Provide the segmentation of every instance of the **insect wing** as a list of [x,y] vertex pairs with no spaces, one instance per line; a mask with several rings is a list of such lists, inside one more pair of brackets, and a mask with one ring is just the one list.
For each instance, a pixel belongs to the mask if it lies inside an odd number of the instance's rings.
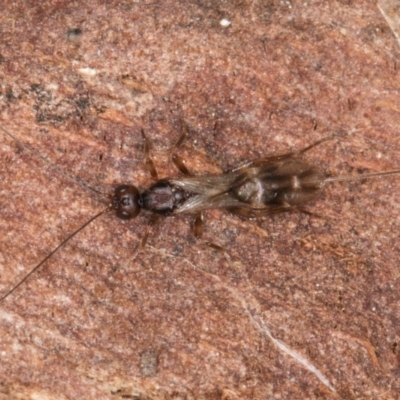
[[314,174],[314,169],[299,159],[284,155],[277,158],[269,158],[259,159],[236,170],[216,176],[190,177],[168,180],[171,184],[190,194],[187,200],[176,209],[173,213],[196,212],[214,208],[226,208],[243,217],[257,217],[279,212],[287,211],[288,205],[277,197],[280,192],[292,189],[292,179],[295,174]]
[[170,179],[171,183],[187,192],[192,194],[180,207],[175,210],[175,213],[197,212],[213,208],[224,208],[239,207],[243,205],[240,201],[231,195],[230,190],[237,181],[243,179],[242,174],[237,172],[230,172],[216,176],[190,177],[186,177],[179,179]]

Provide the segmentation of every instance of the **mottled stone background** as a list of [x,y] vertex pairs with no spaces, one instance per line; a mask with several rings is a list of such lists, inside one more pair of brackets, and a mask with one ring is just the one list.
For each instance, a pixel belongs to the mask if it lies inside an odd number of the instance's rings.
[[[386,0],[379,5],[369,0],[280,1],[276,0],[120,1],[4,0],[0,17],[0,125],[35,150],[29,151],[0,131],[0,293],[4,293],[69,234],[104,207],[104,198],[84,186],[82,182],[108,194],[116,183],[132,183],[143,189],[152,182],[144,164],[140,129],[146,131],[160,176],[180,176],[170,161],[170,150],[180,134],[183,120],[189,127],[190,136],[180,151],[190,170],[198,174],[219,173],[252,158],[303,147],[334,132],[338,138],[311,151],[307,157],[332,175],[385,170],[400,166],[399,34],[398,11]],[[144,214],[132,221],[122,222],[108,213],[71,240],[24,285],[0,305],[0,399],[189,399],[225,400],[242,399],[400,399],[400,278],[398,233],[400,224],[399,177],[330,185],[308,208],[322,218],[300,214],[280,215],[257,221],[244,221],[223,211],[210,210],[205,216],[205,238],[227,248],[226,255],[194,241],[191,215],[165,219],[153,229],[145,251],[136,252],[149,217]]]

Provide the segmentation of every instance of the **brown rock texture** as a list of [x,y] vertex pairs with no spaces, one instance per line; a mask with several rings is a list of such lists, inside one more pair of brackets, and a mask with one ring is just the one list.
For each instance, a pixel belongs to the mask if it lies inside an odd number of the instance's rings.
[[[141,128],[147,133],[160,177],[179,176],[170,159],[170,151],[179,136],[183,120],[191,133],[179,152],[195,174],[218,173],[257,157],[301,148],[325,136],[337,133],[338,138],[311,151],[306,157],[333,175],[400,168],[399,42],[376,2],[367,0],[295,1],[170,1],[47,1],[5,0],[0,15],[0,125],[25,145],[0,132],[0,296],[72,232],[104,207],[108,199],[87,187],[109,194],[118,183],[131,183],[144,190],[152,181],[144,163]],[[399,176],[382,179],[330,185],[308,208],[322,218],[301,214],[278,215],[255,221],[242,220],[224,211],[209,210],[205,215],[205,238],[228,249],[225,255],[194,240],[191,215],[164,219],[152,229],[146,249],[136,252],[150,217],[144,213],[132,221],[119,221],[111,212],[92,223],[63,247],[15,293],[0,304],[0,399],[132,399],[136,400],[331,399],[400,399],[400,255],[398,235],[400,225]]]

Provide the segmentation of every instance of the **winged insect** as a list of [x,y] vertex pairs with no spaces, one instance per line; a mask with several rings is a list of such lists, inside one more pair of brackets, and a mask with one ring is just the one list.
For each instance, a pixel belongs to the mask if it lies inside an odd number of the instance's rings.
[[[150,226],[154,225],[160,216],[170,216],[185,213],[195,213],[194,234],[197,239],[202,238],[202,212],[208,209],[225,209],[242,218],[259,218],[279,213],[296,211],[310,213],[303,206],[317,196],[327,183],[377,178],[400,173],[400,169],[386,171],[331,177],[309,162],[304,159],[304,154],[332,137],[324,138],[298,151],[277,155],[268,156],[251,161],[233,170],[217,175],[192,176],[178,153],[179,146],[183,143],[188,133],[186,126],[172,152],[172,160],[184,176],[177,178],[158,179],[157,171],[150,154],[150,144],[142,129],[146,166],[155,182],[147,189],[141,192],[136,186],[129,184],[118,185],[108,197],[109,203],[107,207],[92,217],[68,236],[0,298],[1,303],[15,291],[51,257],[73,237],[95,220],[107,212],[113,211],[119,218],[128,220],[136,217],[142,210],[151,214],[147,230],[142,238],[141,249],[146,245]],[[1,126],[2,131],[26,149],[34,151]],[[209,242],[204,242],[218,250],[222,247]]]

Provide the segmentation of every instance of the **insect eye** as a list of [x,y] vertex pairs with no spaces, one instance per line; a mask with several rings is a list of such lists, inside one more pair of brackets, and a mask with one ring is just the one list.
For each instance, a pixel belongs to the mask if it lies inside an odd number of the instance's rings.
[[124,219],[129,219],[133,218],[137,216],[140,210],[139,199],[140,196],[137,188],[131,185],[120,185],[115,189],[114,194],[112,198],[112,205],[116,213],[117,217]]

